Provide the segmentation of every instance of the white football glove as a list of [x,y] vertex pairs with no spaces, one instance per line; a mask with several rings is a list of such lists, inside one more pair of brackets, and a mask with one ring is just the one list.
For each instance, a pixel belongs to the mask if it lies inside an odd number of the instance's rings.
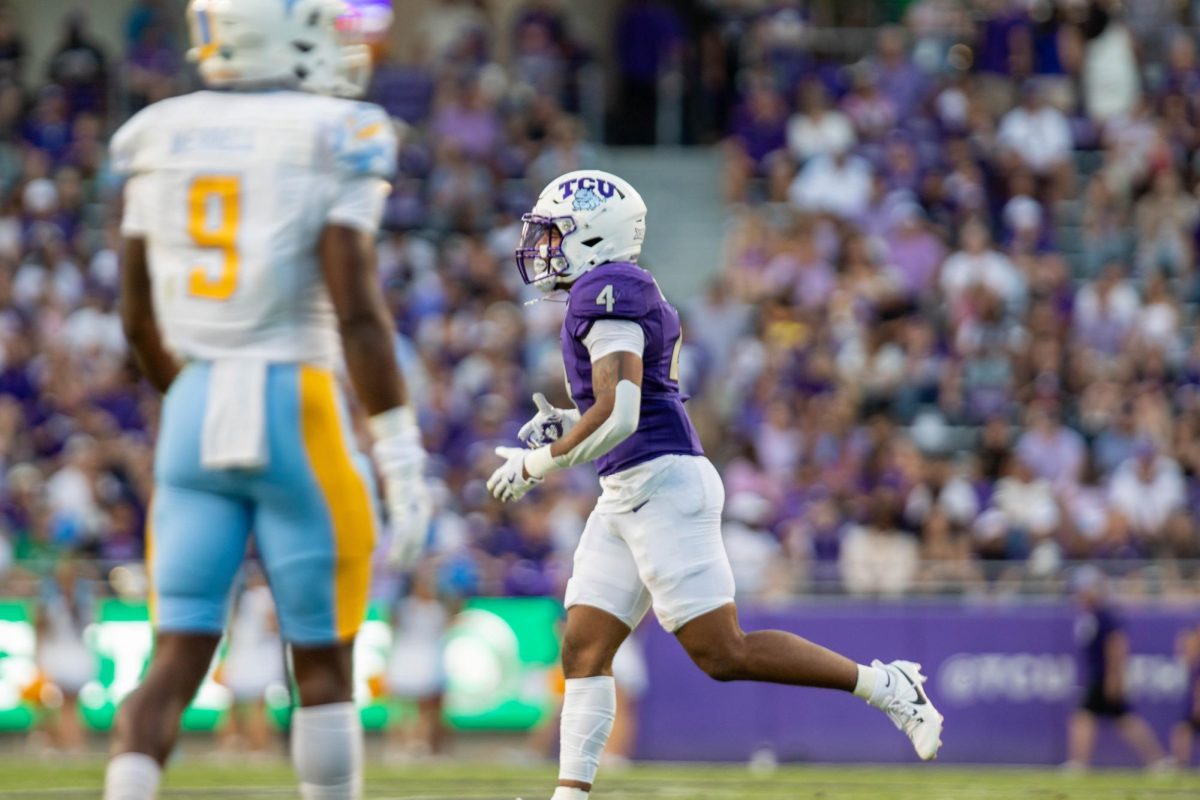
[[524,464],[528,451],[522,448],[501,446],[495,449],[495,454],[505,459],[505,463],[495,470],[487,483],[487,489],[494,497],[502,502],[514,502],[520,499],[533,488],[542,482],[543,478],[526,477]]
[[392,533],[392,539],[388,557],[389,565],[398,570],[408,570],[416,564],[425,547],[433,509],[432,497],[423,475],[427,457],[420,440],[420,435],[412,409],[398,408],[371,418],[369,425],[375,440],[373,454],[383,480],[383,491]]
[[524,425],[518,433],[518,437],[529,449],[535,449],[552,443],[563,436],[579,421],[581,414],[577,409],[560,409],[552,406],[542,393],[535,393],[532,398],[538,413]]

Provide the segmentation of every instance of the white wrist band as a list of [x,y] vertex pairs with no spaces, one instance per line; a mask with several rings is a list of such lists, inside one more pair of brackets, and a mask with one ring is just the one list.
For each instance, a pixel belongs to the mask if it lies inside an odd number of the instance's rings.
[[377,441],[408,434],[417,429],[416,413],[411,406],[406,405],[397,407],[368,418],[368,426],[373,438]]
[[524,467],[527,473],[534,478],[543,478],[548,474],[562,468],[551,454],[551,445],[547,445],[530,452],[525,458]]

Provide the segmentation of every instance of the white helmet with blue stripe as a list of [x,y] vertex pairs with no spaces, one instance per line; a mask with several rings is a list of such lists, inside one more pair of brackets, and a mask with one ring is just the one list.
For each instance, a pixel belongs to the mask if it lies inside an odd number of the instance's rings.
[[646,229],[647,208],[641,196],[627,181],[613,174],[597,170],[581,170],[561,175],[544,188],[531,212],[522,217],[524,225],[516,256],[517,265],[525,282],[547,292],[568,286],[586,272],[599,264],[617,261],[636,261],[641,251]]
[[317,93],[351,97],[362,96],[370,76],[370,51],[358,38],[353,9],[343,0],[189,0],[188,16],[192,43],[188,58],[198,64],[201,76],[207,86],[229,88],[286,85]]

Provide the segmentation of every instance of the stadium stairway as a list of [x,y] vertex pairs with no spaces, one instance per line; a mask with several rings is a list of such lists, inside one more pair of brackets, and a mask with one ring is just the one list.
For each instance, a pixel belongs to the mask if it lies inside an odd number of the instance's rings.
[[643,196],[649,209],[647,238],[641,261],[654,272],[664,292],[676,303],[680,303],[702,291],[709,278],[719,271],[728,212],[722,200],[720,154],[716,148],[612,148],[604,152],[601,162],[604,169],[628,179]]

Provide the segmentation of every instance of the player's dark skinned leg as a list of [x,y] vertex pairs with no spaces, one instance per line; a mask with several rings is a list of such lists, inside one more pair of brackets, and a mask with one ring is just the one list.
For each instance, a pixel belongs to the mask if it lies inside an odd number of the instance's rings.
[[221,637],[210,635],[174,633],[159,633],[157,639],[152,663],[143,683],[125,699],[117,715],[112,744],[113,754],[133,752],[147,755],[164,765],[178,737],[181,715],[194,696],[206,674]]
[[858,670],[854,661],[791,633],[775,630],[744,632],[740,626],[735,605],[729,604],[688,622],[676,632],[676,637],[693,660],[706,674],[718,681],[736,681],[743,680],[853,691],[857,682]]
[[291,647],[293,672],[297,688],[299,704],[303,708],[351,701],[353,697],[353,642],[336,645],[319,647]]
[[[568,609],[562,649],[563,678],[570,679],[604,676],[612,676],[612,663],[616,653],[631,631],[625,623],[608,613],[590,606],[578,605]],[[561,779],[558,785],[590,792],[593,784]]]

